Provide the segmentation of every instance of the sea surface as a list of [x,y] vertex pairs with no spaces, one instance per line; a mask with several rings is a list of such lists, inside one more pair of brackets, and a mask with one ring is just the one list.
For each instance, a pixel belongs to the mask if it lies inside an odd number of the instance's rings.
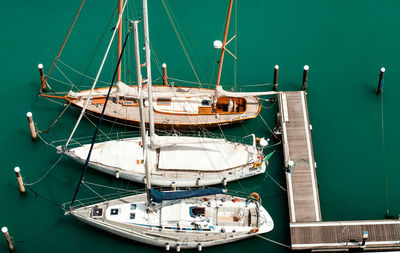
[[[386,213],[396,217],[400,212],[399,160],[400,120],[398,96],[400,92],[400,2],[395,0],[375,1],[371,0],[303,1],[238,0],[234,5],[228,38],[236,36],[227,47],[237,58],[236,62],[229,52],[225,54],[221,83],[226,90],[259,91],[272,89],[273,69],[275,64],[280,65],[279,90],[286,91],[301,89],[302,71],[305,64],[310,66],[307,94],[323,221],[374,219],[383,219]],[[40,134],[43,139],[32,143],[25,114],[30,110],[39,130],[46,130],[64,109],[63,102],[38,97],[40,83],[37,65],[41,62],[48,74],[80,4],[79,0],[23,0],[16,2],[3,0],[1,9],[0,66],[2,84],[0,137],[0,226],[7,226],[19,252],[162,252],[162,249],[127,240],[88,226],[69,216],[65,216],[60,204],[71,200],[80,176],[82,166],[65,157],[60,158],[55,149],[46,143],[68,138],[80,112],[69,108],[49,132]],[[164,61],[168,66],[168,77],[202,83],[204,87],[212,87],[216,80],[218,53],[212,46],[214,40],[222,40],[228,4],[227,0],[186,1],[182,0],[149,0],[149,22],[153,59],[152,63],[153,79],[160,83],[161,65]],[[57,64],[48,81],[54,91],[69,92],[72,83],[80,89],[88,88],[94,82],[75,71],[91,77],[95,76],[116,22],[115,10],[117,3],[112,0],[87,0]],[[267,152],[276,150],[266,174],[228,184],[228,188],[248,192],[258,192],[275,223],[275,230],[263,236],[284,244],[289,244],[287,194],[278,185],[285,187],[281,148],[268,129],[273,129],[276,121],[276,104],[264,102],[260,117],[223,130],[225,135],[240,138],[251,133],[271,139]],[[209,252],[289,252],[287,248],[259,238],[253,238],[225,245],[202,249]],[[85,181],[125,189],[143,187],[89,169]],[[131,83],[136,81],[132,39],[130,37],[123,62],[123,81]],[[114,42],[100,79],[110,83],[116,62],[117,50]],[[24,195],[20,195],[13,169],[19,165],[25,183],[33,183]],[[93,124],[84,117],[74,137],[91,136],[94,131]],[[102,127],[103,133],[135,132],[135,129],[106,122]],[[135,20],[141,16],[141,1],[130,1],[127,8],[128,17]],[[384,92],[379,95],[375,94],[380,67],[386,67]],[[84,186],[78,197],[94,196],[90,190]],[[0,238],[0,252],[7,252],[5,241]],[[190,85],[176,80],[170,79],[177,85]],[[129,21],[124,20],[124,35]]]

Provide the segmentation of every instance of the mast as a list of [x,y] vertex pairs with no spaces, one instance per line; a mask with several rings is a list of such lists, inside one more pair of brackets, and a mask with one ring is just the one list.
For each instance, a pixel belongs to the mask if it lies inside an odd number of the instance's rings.
[[217,88],[220,84],[220,81],[222,69],[224,57],[226,43],[229,27],[231,12],[232,8],[233,0],[230,0],[227,17],[225,28],[224,36],[221,50],[221,54],[219,64],[219,65],[217,80],[216,84]]
[[[118,58],[121,54],[122,46],[122,23],[121,21],[118,27],[118,52],[117,56]],[[118,68],[117,73],[117,82],[120,82],[121,80],[121,64],[119,63],[117,67]],[[118,15],[120,16],[122,15],[123,1],[124,0],[119,0],[118,9]]]
[[149,112],[149,119],[150,139],[154,134],[154,119],[153,106],[152,85],[151,68],[150,51],[149,34],[148,19],[147,0],[143,0],[143,15],[144,27],[145,49],[145,58],[146,62],[147,78],[148,90]]
[[140,116],[140,124],[142,141],[143,149],[143,156],[145,161],[146,181],[146,190],[149,197],[149,189],[151,188],[150,177],[150,164],[148,159],[147,144],[147,136],[145,132],[145,121],[143,109],[144,108],[143,103],[142,77],[141,73],[140,54],[139,50],[138,29],[138,25],[139,21],[132,21],[133,24],[134,38],[135,60],[137,77],[138,89],[139,100]]

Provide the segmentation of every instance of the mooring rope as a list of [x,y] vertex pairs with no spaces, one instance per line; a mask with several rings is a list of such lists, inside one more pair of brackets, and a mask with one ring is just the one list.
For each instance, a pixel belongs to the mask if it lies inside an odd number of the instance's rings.
[[265,172],[268,177],[280,188],[284,191],[286,192],[287,190],[278,183],[268,172],[267,170],[266,172]]
[[255,235],[258,237],[262,239],[276,244],[290,249],[291,248],[290,246],[276,241],[269,238],[265,237],[261,235]]
[[[37,130],[37,132],[40,133],[46,133],[50,131],[48,130],[52,130],[51,129],[58,121],[64,113],[68,108],[70,106],[71,102],[69,102],[65,107],[63,111],[61,113],[56,119],[50,126],[50,127],[45,130],[41,131],[42,130]],[[37,125],[36,128],[37,129]]]
[[264,119],[260,113],[259,115],[261,119],[267,127],[272,135],[275,137],[273,138],[279,139],[276,135],[271,129]]
[[68,78],[60,68],[56,65],[55,66],[57,69],[69,83],[72,90],[72,87],[74,87],[79,91],[80,91],[78,87]]
[[21,243],[21,244],[36,238],[45,234],[49,232],[65,221],[67,220],[65,218],[61,218],[60,220],[53,225],[43,231],[38,233],[39,234],[32,235],[26,239],[20,240],[15,240],[14,243]]
[[38,180],[32,183],[26,183],[23,185],[30,186],[34,185],[36,184],[43,180],[56,166],[63,157],[64,156],[64,152],[50,168],[46,173],[41,176]]
[[385,144],[384,125],[384,93],[382,90],[381,95],[381,128],[382,128],[381,132],[382,142],[382,146],[384,169],[384,176],[385,192],[386,208],[386,212],[385,216],[390,216],[389,213],[389,196],[388,192],[387,173],[387,168],[386,153]]

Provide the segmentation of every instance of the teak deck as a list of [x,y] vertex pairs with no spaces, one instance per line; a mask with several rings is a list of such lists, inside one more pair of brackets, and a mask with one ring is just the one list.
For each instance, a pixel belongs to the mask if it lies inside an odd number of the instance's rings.
[[322,222],[316,172],[311,136],[311,126],[309,122],[306,94],[303,90],[298,92],[281,92],[278,97],[279,101],[278,124],[281,130],[284,156],[284,165],[286,169],[286,178],[288,197],[291,243],[292,250],[331,251],[340,251],[354,249],[365,251],[383,250],[388,251],[400,250],[400,220],[351,221],[340,221]]

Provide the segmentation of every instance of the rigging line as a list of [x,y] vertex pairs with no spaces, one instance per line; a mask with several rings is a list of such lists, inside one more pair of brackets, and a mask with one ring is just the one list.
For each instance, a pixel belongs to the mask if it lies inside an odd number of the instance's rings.
[[269,238],[265,237],[261,235],[255,235],[258,237],[262,239],[273,243],[279,245],[290,249],[291,247],[288,245],[275,241]]
[[[118,8],[116,7],[113,12],[108,21],[102,33],[97,41],[95,46],[90,55],[89,54],[89,59],[85,62],[86,67],[83,73],[87,73],[89,70],[90,66],[91,66],[93,61],[95,58],[96,54],[99,49],[104,38],[106,34],[109,30],[110,25],[112,22],[116,13],[117,13]],[[78,83],[80,84],[83,80],[83,78],[81,78]]]
[[46,173],[41,176],[38,180],[32,183],[24,183],[24,185],[29,186],[36,185],[34,184],[38,183],[46,177],[56,166],[63,157],[64,155],[63,153],[57,160]]
[[171,23],[181,45],[183,49],[187,59],[188,60],[191,67],[197,80],[200,87],[202,87],[201,83],[197,74],[192,63],[190,58],[184,45],[182,39],[179,34],[176,26],[166,5],[165,0],[162,0],[163,5],[166,11]]
[[[93,92],[94,88],[101,73],[106,59],[110,50],[113,41],[117,30],[115,28],[111,38],[105,54],[103,58],[102,62],[97,74],[96,78],[93,83],[92,87],[89,93],[88,97],[77,121],[69,138],[65,146],[66,149],[68,145],[79,124],[82,117],[85,112],[88,105]],[[116,26],[117,28],[122,18],[122,14],[125,8],[127,1],[128,0],[125,0],[125,1],[121,14],[118,19]],[[103,111],[105,107],[104,105],[103,109]]]
[[58,121],[64,113],[68,108],[70,106],[71,102],[68,102],[68,103],[65,107],[61,113],[51,125],[47,129],[42,131],[37,129],[37,127],[36,125],[37,132],[42,133],[48,133],[51,129]]
[[[63,62],[60,58],[59,61],[59,62],[63,64],[64,66],[77,73],[91,80],[95,80],[96,79],[83,73],[77,70]],[[99,83],[101,83],[109,85],[111,83],[103,81],[102,80],[98,80]],[[90,87],[89,85],[88,87]]]
[[[193,42],[189,44],[188,40],[185,35],[184,31],[182,27],[186,28],[186,34],[187,34],[192,37],[190,32],[194,29],[187,28],[185,22],[179,22],[171,8],[168,2],[168,0],[166,0],[166,3],[171,12],[171,15],[174,21],[175,19],[178,30],[182,36],[184,43],[188,46],[188,50],[190,55],[196,56],[193,52],[193,50],[191,49],[195,48],[199,49],[197,45],[194,40],[190,40]],[[199,64],[198,61],[194,61],[194,64],[199,72],[199,76],[202,77],[202,80],[206,79],[204,78],[204,74],[201,69]],[[203,56],[203,54],[201,54],[202,50],[200,50],[200,56]],[[205,57],[205,59],[208,64],[208,61]],[[189,45],[192,44],[192,46]]]
[[[198,82],[195,82],[181,79],[173,78],[168,76],[168,79],[170,79],[174,81],[178,81],[180,82],[194,84],[198,84]],[[217,85],[210,83],[201,83],[205,85],[214,86],[214,87]]]
[[82,0],[81,4],[72,23],[68,32],[60,49],[50,70],[49,73],[46,78],[45,81],[47,83],[48,78],[50,75],[60,56],[67,41],[73,28],[76,21],[78,17],[83,5],[85,1],[86,0]]
[[[94,126],[96,126],[96,124],[90,120],[90,119],[85,113],[84,117]],[[110,137],[101,130],[99,128],[100,133],[110,140],[112,140]]]
[[[97,124],[96,131],[95,129],[90,147],[87,158],[84,165],[79,182],[76,189],[70,206],[72,207],[73,205],[81,184],[84,178],[88,165],[95,141],[101,124],[104,117],[105,110],[107,106],[107,102],[109,99],[110,94],[118,71],[118,67],[116,67],[113,76],[112,81],[109,87],[106,99],[104,105],[102,109],[101,115]],[[121,53],[118,58],[118,61],[116,66],[119,66],[121,61],[122,56],[124,52],[126,44],[128,40],[129,35],[131,31],[131,26],[125,38]],[[119,21],[120,21],[127,1],[125,1],[121,14],[119,17],[116,27],[119,25]],[[115,30],[113,36],[114,38],[115,33],[116,29]],[[90,93],[89,96],[90,98]]]
[[[83,181],[83,185],[85,185],[88,189],[94,193],[99,197],[105,201],[107,201],[107,199],[102,196],[94,190],[84,182]],[[73,202],[71,202],[71,206],[73,206]]]
[[71,89],[73,87],[74,87],[79,91],[80,91],[74,83],[69,79],[57,65],[54,66],[57,68],[57,69],[64,77],[70,84]]
[[387,173],[387,167],[386,154],[385,145],[384,126],[384,92],[382,92],[381,99],[381,124],[382,132],[381,130],[382,144],[383,159],[384,165],[384,178],[385,190],[386,210],[386,215],[389,216],[389,199],[388,192]]
[[138,190],[134,190],[124,189],[108,186],[94,183],[86,181],[84,181],[86,184],[100,187],[114,190],[122,190],[128,192],[138,192]]

